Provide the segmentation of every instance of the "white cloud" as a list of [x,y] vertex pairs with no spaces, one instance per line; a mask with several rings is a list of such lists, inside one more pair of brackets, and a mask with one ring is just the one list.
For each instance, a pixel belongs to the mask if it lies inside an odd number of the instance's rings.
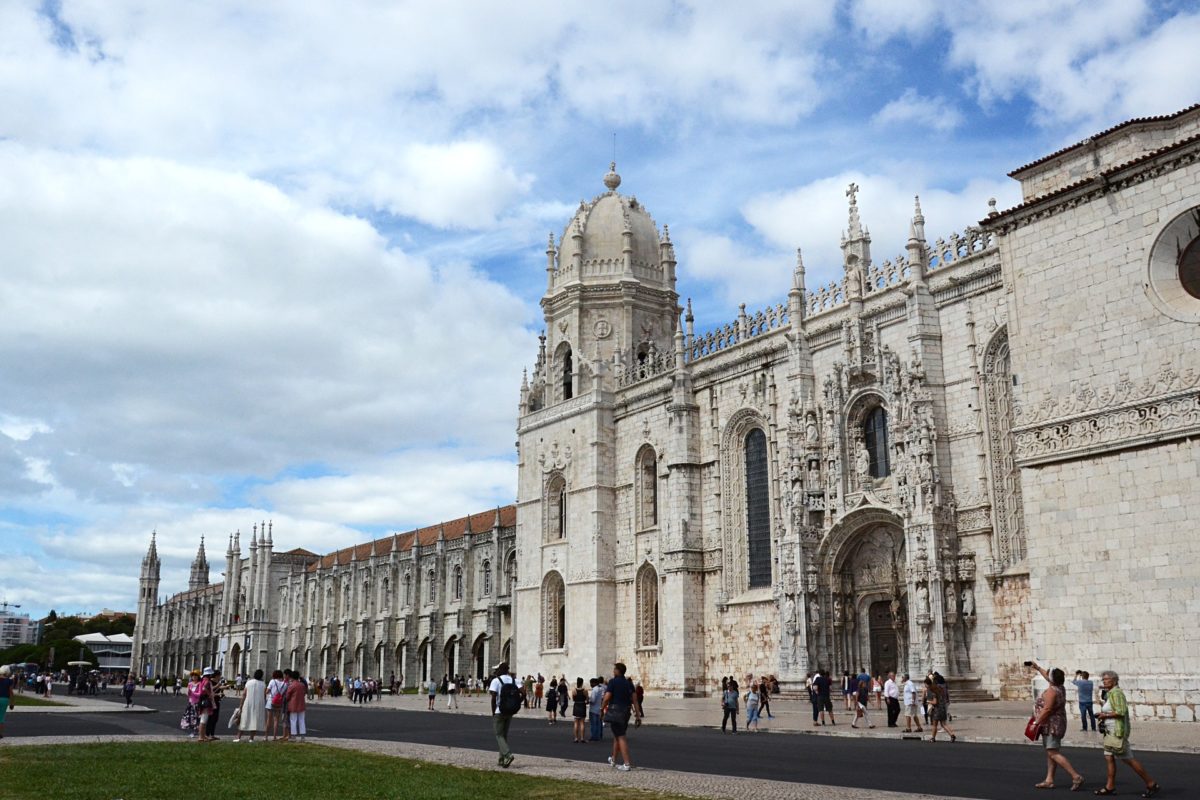
[[183,167],[156,159],[114,159],[60,155],[0,142],[0,261],[19,265],[0,300],[8,334],[0,343],[0,365],[8,381],[0,409],[7,419],[38,420],[40,433],[14,445],[21,456],[40,466],[29,475],[85,497],[96,492],[124,495],[151,486],[172,496],[211,496],[215,474],[268,475],[294,463],[338,463],[361,453],[462,439],[489,447],[509,443],[520,367],[535,350],[523,304],[505,288],[465,266],[435,268],[388,245],[367,222],[298,203],[267,184],[220,171]]
[[939,16],[937,3],[933,0],[854,0],[850,7],[851,19],[856,27],[865,31],[870,39],[880,43],[897,36],[925,37],[932,33],[932,26]]
[[780,302],[789,289],[794,259],[785,252],[756,252],[750,247],[727,236],[708,234],[697,231],[683,230],[679,232],[677,249],[681,265],[685,266],[688,279],[706,282],[716,286],[725,305],[725,309],[698,308],[697,312],[710,316],[734,318],[737,314],[739,304],[746,303],[751,311],[760,306]]
[[[838,175],[819,179],[787,191],[761,195],[749,201],[742,209],[746,219],[769,243],[782,248],[800,246],[811,285],[841,278],[842,268],[839,233],[847,228],[846,186],[853,181],[859,185],[858,203],[863,224],[869,229],[872,239],[872,259],[877,263],[903,254],[914,206],[914,195],[920,196],[929,241],[977,223],[988,212],[987,199],[996,197],[1001,208],[1019,202],[1019,186],[1011,181],[975,180],[956,190],[929,187],[921,176],[903,174],[869,174],[846,172]],[[786,293],[788,283],[779,283],[779,295]]]
[[873,123],[882,128],[897,126],[915,126],[929,129],[943,133],[952,131],[963,123],[963,115],[951,102],[942,96],[926,97],[921,95],[912,87],[905,90],[899,97],[886,104],[873,118]]

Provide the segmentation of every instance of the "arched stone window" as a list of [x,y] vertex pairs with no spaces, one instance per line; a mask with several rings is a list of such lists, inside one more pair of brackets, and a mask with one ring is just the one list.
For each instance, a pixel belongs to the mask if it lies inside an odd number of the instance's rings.
[[637,632],[639,647],[656,647],[659,642],[659,616],[658,577],[655,568],[646,562],[637,573],[636,584]]
[[867,413],[863,421],[863,429],[864,445],[869,457],[869,476],[876,479],[887,477],[890,473],[889,445],[886,410],[881,406],[876,406]]
[[658,481],[656,452],[647,444],[638,453],[635,463],[635,485],[636,521],[638,530],[644,530],[656,526],[658,522]]
[[544,578],[542,588],[542,650],[557,650],[565,647],[565,587],[561,574],[556,571],[551,571]]
[[390,579],[386,576],[382,579],[381,586],[381,593],[380,604],[383,609],[386,610],[390,609],[391,589]]
[[431,604],[436,601],[436,571],[430,568],[427,572],[427,583],[428,587],[427,592],[427,602]]
[[463,570],[461,566],[455,565],[453,573],[453,596],[455,600],[461,600],[463,596]]
[[545,542],[554,541],[565,538],[567,527],[567,490],[565,478],[560,473],[555,473],[548,478],[544,500],[545,528]]
[[490,596],[492,591],[492,572],[490,560],[485,559],[482,564],[481,573],[481,596]]
[[1020,562],[1025,556],[1025,539],[1020,469],[1016,466],[1014,440],[1012,432],[1013,420],[1012,386],[1009,344],[1006,329],[1002,328],[992,339],[984,354],[982,372],[990,456],[989,468],[994,512],[994,541],[998,564],[1001,568]]
[[369,579],[363,579],[362,586],[362,591],[359,599],[360,607],[360,613],[367,614],[371,611],[370,601],[371,597],[370,590],[370,584]]
[[563,400],[567,400],[573,398],[573,361],[571,349],[568,345],[562,353],[560,363],[561,376],[562,396]]
[[745,484],[745,500],[747,520],[748,589],[767,587],[771,584],[770,503],[769,492],[769,472],[766,437],[761,428],[753,428],[747,433],[744,442]]
[[505,594],[512,595],[515,591],[517,583],[517,565],[515,552],[508,556],[505,577]]
[[403,578],[403,602],[405,607],[411,607],[412,603],[412,574],[406,572]]

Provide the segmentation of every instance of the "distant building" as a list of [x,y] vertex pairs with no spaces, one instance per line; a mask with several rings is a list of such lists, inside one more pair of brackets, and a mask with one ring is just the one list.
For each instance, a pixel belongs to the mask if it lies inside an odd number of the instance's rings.
[[515,507],[509,506],[348,547],[323,556],[299,548],[274,552],[272,525],[254,526],[248,558],[242,556],[240,534],[229,538],[223,583],[211,584],[203,539],[192,566],[188,590],[158,601],[160,565],[154,536],[143,562],[133,660],[140,675],[175,675],[195,667],[218,665],[229,675],[288,666],[310,676],[375,676],[388,680],[393,674],[405,687],[446,673],[484,677],[495,662],[510,658],[513,633],[511,598],[516,579]]
[[32,619],[26,614],[17,614],[9,612],[0,612],[0,651],[19,645],[37,643],[39,627],[38,621]]
[[130,670],[133,638],[126,634],[119,634],[108,636],[98,633],[89,633],[73,637],[75,641],[87,646],[97,658],[96,668],[102,671],[118,672]]

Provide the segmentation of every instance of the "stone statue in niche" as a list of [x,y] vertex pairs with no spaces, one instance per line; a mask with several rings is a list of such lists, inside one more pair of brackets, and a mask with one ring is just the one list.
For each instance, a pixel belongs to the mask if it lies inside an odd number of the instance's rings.
[[818,600],[815,596],[810,599],[808,606],[808,612],[810,624],[814,627],[818,627],[820,619],[820,605]]
[[840,595],[835,595],[833,601],[833,615],[834,623],[840,625],[843,621],[843,602]]
[[816,444],[818,441],[818,429],[815,414],[810,411],[806,417],[805,433],[806,441],[810,444]]
[[898,597],[893,596],[889,608],[893,623],[899,623],[902,613],[902,604]]
[[797,628],[797,610],[795,601],[793,595],[788,594],[785,598],[784,609],[785,632],[789,635],[794,635]]
[[929,617],[929,594],[926,586],[923,584],[917,587],[917,612],[919,617]]
[[856,457],[856,471],[861,480],[865,481],[869,480],[870,464],[870,456],[868,451],[865,446],[860,448]]
[[953,613],[957,611],[957,595],[953,586],[948,583],[945,587],[945,611],[948,613]]
[[973,589],[969,584],[963,590],[961,595],[962,603],[962,612],[965,617],[975,617],[975,601]]

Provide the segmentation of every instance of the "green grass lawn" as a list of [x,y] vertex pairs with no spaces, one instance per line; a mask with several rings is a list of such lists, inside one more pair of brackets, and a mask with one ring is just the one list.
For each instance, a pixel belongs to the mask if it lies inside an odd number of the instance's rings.
[[15,704],[18,708],[22,706],[66,706],[70,704],[58,702],[53,700],[47,700],[37,696],[31,695],[15,695]]
[[437,765],[310,744],[232,744],[227,740],[210,744],[182,741],[175,743],[120,743],[11,747],[0,749],[0,797],[13,800],[44,800],[55,797],[76,800],[162,800],[191,797],[218,798],[222,800],[376,800],[410,798],[437,800],[523,800],[661,798],[668,796],[632,791],[625,788],[524,776],[513,772],[483,771]]

